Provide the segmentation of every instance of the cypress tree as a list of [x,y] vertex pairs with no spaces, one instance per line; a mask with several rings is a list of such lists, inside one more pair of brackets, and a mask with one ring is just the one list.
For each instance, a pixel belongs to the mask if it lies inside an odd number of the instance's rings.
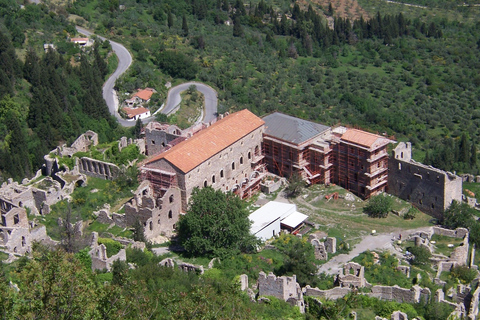
[[243,28],[240,22],[240,20],[238,16],[236,15],[233,22],[234,23],[233,30],[233,36],[236,37],[242,37],[243,35]]
[[173,16],[171,12],[171,11],[168,12],[167,23],[169,28],[171,28],[173,25]]
[[468,145],[468,141],[467,137],[465,133],[463,133],[460,140],[458,150],[459,148],[459,156],[458,161],[461,162],[468,163],[470,158],[469,154],[470,149]]
[[477,151],[475,142],[472,142],[471,151],[470,160],[470,164],[472,168],[475,168],[477,165]]
[[184,36],[188,36],[189,32],[188,26],[187,22],[186,17],[187,16],[183,15],[182,22],[182,26],[183,34]]

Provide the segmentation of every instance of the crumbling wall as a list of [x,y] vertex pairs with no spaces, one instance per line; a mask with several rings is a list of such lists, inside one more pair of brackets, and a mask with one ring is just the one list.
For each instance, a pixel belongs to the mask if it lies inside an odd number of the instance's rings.
[[442,218],[444,212],[453,200],[461,201],[462,197],[462,179],[452,173],[443,171],[439,169],[416,162],[411,159],[411,143],[400,142],[398,146],[393,151],[393,155],[389,159],[389,173],[388,177],[389,193],[390,193],[412,203],[422,211],[432,215],[438,218]]
[[470,307],[468,313],[468,319],[470,320],[476,320],[479,312],[479,308],[480,298],[479,299],[480,293],[480,286],[478,286],[476,290],[474,292],[471,299]]
[[352,289],[347,287],[336,287],[331,289],[325,290],[321,290],[317,288],[313,288],[308,285],[304,288],[304,292],[305,296],[309,296],[318,297],[326,299],[330,299],[334,300],[337,299],[342,298],[351,292],[352,292]]
[[138,219],[144,226],[144,232],[147,239],[152,239],[160,235],[167,236],[171,236],[173,233],[180,216],[182,200],[179,188],[172,187],[165,191],[163,195],[155,199],[154,194],[150,187],[150,183],[144,180],[137,190],[134,198],[129,201],[125,206],[125,219],[126,225],[132,226]]
[[182,136],[182,130],[178,127],[174,125],[169,125],[161,124],[157,122],[150,122],[145,128],[146,153],[150,156],[162,152],[167,146],[170,142]]
[[77,165],[81,173],[94,177],[108,180],[112,180],[118,177],[120,173],[119,167],[114,164],[86,157],[81,157],[83,158],[77,159]]
[[374,297],[382,300],[395,301],[401,303],[418,303],[422,300],[427,302],[430,296],[430,290],[427,288],[422,288],[416,285],[409,289],[402,288],[396,285],[394,286],[380,286],[378,285],[371,288],[371,293],[367,293],[368,296]]
[[343,287],[361,288],[367,285],[364,275],[364,266],[354,262],[350,262],[345,264],[343,269],[342,269],[337,277],[337,281],[340,286]]
[[296,281],[296,276],[289,277],[285,276],[277,277],[271,272],[267,276],[264,272],[260,272],[259,275],[258,282],[259,296],[273,296],[277,298],[288,302],[299,307],[301,312],[304,313],[304,306],[303,293],[299,285]]
[[124,248],[120,249],[118,253],[110,257],[107,256],[107,252],[106,248],[104,244],[98,244],[98,235],[97,231],[92,233],[91,249],[89,253],[92,259],[92,270],[101,270],[105,269],[109,271],[111,270],[111,267],[114,261],[118,260],[122,261],[126,261],[126,252]]
[[451,237],[458,238],[464,238],[467,234],[468,236],[468,230],[465,228],[458,228],[454,230],[450,229],[443,228],[441,227],[435,226],[431,229],[433,229],[433,234],[437,234],[438,235]]

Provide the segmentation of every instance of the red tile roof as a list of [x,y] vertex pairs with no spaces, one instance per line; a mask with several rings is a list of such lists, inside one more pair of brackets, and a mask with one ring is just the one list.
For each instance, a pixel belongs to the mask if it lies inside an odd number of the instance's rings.
[[226,148],[258,128],[264,125],[264,121],[246,109],[232,114],[231,114],[207,128],[190,138],[178,144],[167,151],[156,156],[147,162],[147,165],[163,158],[185,173],[190,171],[213,156]]
[[70,38],[71,42],[88,42],[89,38],[71,38],[71,40]]
[[132,108],[124,107],[123,109],[127,114],[128,118],[132,118],[137,115],[143,114],[149,112],[149,109],[143,108],[145,107]]
[[148,101],[151,97],[155,91],[156,90],[149,88],[145,88],[147,89],[140,90],[131,97],[137,97],[145,101]]
[[341,136],[341,140],[343,140],[349,142],[366,147],[371,148],[375,142],[379,139],[383,139],[388,140],[378,135],[374,134],[364,131],[356,129],[349,129]]

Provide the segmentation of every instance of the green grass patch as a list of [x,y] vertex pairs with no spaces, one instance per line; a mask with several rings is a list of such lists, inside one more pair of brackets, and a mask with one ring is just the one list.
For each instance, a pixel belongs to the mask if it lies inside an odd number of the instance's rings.
[[168,117],[168,122],[175,124],[182,129],[186,129],[195,123],[197,119],[201,116],[204,105],[204,96],[199,92],[195,90],[191,92],[189,89],[181,94],[181,101],[179,109],[175,113]]
[[118,253],[123,247],[123,245],[116,241],[112,239],[108,238],[98,238],[98,244],[104,244],[106,248],[107,252],[107,256],[110,257]]
[[[463,242],[462,239],[445,236],[435,234],[431,237],[430,241],[435,241],[434,245],[435,247],[435,253],[443,254],[444,255],[448,257],[452,253],[455,248],[459,246]],[[449,245],[454,245],[450,248]]]

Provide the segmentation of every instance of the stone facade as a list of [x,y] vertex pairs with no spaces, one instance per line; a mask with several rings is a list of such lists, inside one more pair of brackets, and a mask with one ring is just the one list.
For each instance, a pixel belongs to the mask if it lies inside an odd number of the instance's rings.
[[259,296],[273,296],[277,298],[291,303],[299,307],[301,312],[303,313],[305,309],[303,297],[303,293],[299,285],[296,281],[296,276],[294,275],[291,277],[284,276],[280,277],[276,277],[273,273],[269,273],[268,276],[263,272],[259,272],[258,284]]
[[[181,143],[150,161],[142,169],[142,178],[151,181],[155,192],[161,189],[167,189],[171,187],[178,187],[181,191],[181,211],[186,212],[189,198],[194,188],[200,188],[208,186],[227,192],[232,191],[244,198],[249,196],[254,189],[258,189],[262,178],[266,173],[266,169],[261,163],[262,158],[261,147],[262,136],[264,129],[263,124],[258,126],[239,138],[230,143],[218,136],[219,143],[224,142],[221,146],[209,147],[213,150],[218,150],[214,154],[210,154],[205,160],[192,166],[184,165],[183,161],[188,162],[188,154],[196,150],[189,150],[191,145],[199,143],[205,137],[215,136],[217,129],[227,127],[229,122],[240,123],[237,119],[245,114],[247,109],[228,116],[213,125]],[[177,156],[185,152],[182,157],[174,160],[167,158],[175,151]],[[258,123],[263,123],[259,118],[251,114],[246,116],[257,120]],[[181,169],[181,167],[188,167],[188,169]]]
[[160,235],[165,236],[172,236],[175,226],[179,219],[181,210],[181,197],[180,188],[172,187],[164,191],[163,194],[155,194],[150,182],[146,180],[142,182],[135,192],[135,196],[129,202],[125,204],[125,219],[126,225],[133,226],[137,219],[144,225],[144,233],[147,239],[152,239]]
[[178,127],[174,125],[161,124],[157,122],[149,122],[145,128],[146,154],[150,156],[157,154],[167,149],[172,143],[173,145],[186,139],[182,134],[182,130]]
[[442,218],[444,212],[454,200],[458,201],[462,201],[462,179],[457,175],[429,166],[417,162],[412,159],[412,152],[411,143],[400,142],[393,152],[392,156],[389,160],[389,187],[388,192],[410,202],[422,211],[438,218]]

